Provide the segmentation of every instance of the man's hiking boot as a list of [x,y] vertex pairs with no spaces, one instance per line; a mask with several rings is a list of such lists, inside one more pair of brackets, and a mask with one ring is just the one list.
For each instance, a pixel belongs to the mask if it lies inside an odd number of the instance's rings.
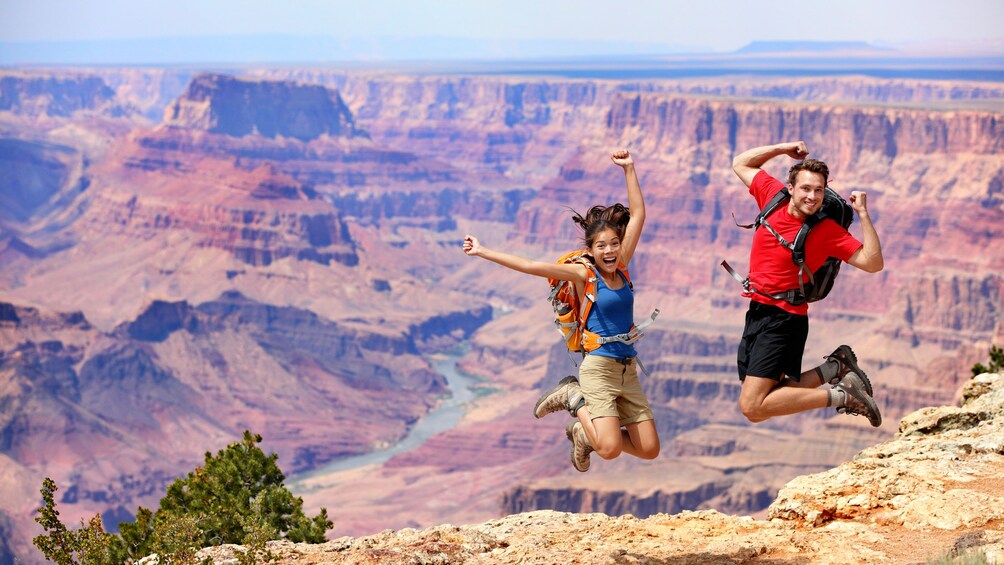
[[844,405],[836,409],[840,413],[866,416],[873,427],[879,427],[883,421],[878,408],[873,399],[865,389],[864,383],[856,373],[850,371],[834,388],[841,389],[845,394]]
[[856,356],[850,346],[846,345],[840,345],[835,351],[826,357],[827,361],[836,361],[838,364],[836,375],[830,378],[828,384],[835,385],[839,383],[848,373],[855,373],[863,384],[865,390],[869,396],[873,396],[873,390],[870,381],[865,373],[857,364]]
[[571,461],[575,469],[580,472],[585,472],[589,470],[590,464],[590,455],[594,448],[589,443],[581,423],[577,420],[569,423],[566,427],[566,436],[572,443],[570,455]]
[[534,408],[534,416],[539,419],[550,413],[565,410],[574,416],[580,402],[583,398],[577,379],[573,376],[566,376],[557,385],[543,394],[537,402]]

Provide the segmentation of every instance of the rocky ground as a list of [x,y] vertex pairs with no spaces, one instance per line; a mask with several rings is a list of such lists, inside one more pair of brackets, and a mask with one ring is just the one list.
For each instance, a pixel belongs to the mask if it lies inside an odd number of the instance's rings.
[[[421,530],[405,529],[356,538],[345,537],[314,545],[271,541],[267,548],[283,564],[349,563],[354,564],[477,564],[762,563],[767,564],[924,563],[969,553],[985,556],[987,562],[1004,562],[1004,433],[1004,374],[984,374],[969,381],[961,391],[961,407],[923,408],[903,418],[896,438],[862,451],[850,461],[826,472],[796,478],[780,491],[765,520],[725,515],[716,511],[683,512],[675,515],[659,514],[646,519],[598,514],[572,514],[545,510],[518,514],[479,524],[459,526],[443,525]],[[235,563],[239,545],[204,549],[199,555],[212,557],[216,564]]]

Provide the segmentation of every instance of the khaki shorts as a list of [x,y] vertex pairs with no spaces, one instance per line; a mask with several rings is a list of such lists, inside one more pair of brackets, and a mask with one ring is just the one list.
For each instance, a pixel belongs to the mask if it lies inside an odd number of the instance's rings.
[[586,355],[579,369],[579,380],[582,393],[592,418],[605,417],[618,417],[621,425],[625,425],[655,419],[646,397],[642,390],[638,377],[636,359],[630,358],[624,360],[596,355]]

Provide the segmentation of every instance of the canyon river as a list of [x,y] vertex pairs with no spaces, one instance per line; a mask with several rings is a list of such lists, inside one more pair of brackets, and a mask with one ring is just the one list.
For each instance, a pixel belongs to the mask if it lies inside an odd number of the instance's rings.
[[456,365],[459,359],[466,353],[467,343],[445,353],[427,356],[434,370],[445,377],[451,396],[415,424],[402,440],[393,446],[368,453],[337,460],[315,469],[301,473],[287,479],[286,484],[295,494],[300,495],[316,489],[324,476],[368,465],[382,464],[396,454],[406,452],[418,447],[434,435],[453,428],[460,420],[466,404],[475,398],[474,387],[478,381],[458,371]]

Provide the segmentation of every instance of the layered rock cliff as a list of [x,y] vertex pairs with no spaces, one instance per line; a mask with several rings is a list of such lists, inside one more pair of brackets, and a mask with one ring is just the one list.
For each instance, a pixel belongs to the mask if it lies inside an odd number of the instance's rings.
[[114,116],[124,115],[136,111],[117,100],[113,89],[108,86],[101,77],[92,74],[63,72],[54,74],[50,72],[6,70],[0,73],[0,112],[4,111],[35,116],[69,117],[78,112],[88,112],[103,113]]

